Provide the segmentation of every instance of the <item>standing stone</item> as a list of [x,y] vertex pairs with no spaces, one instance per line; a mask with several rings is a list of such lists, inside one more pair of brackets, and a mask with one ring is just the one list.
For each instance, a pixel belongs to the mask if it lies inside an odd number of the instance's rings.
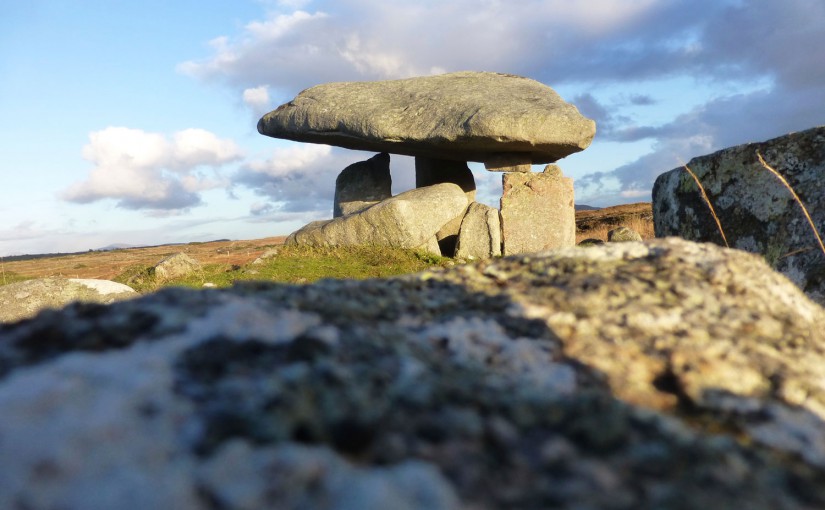
[[423,157],[415,157],[416,188],[447,182],[456,183],[467,195],[468,201],[472,202],[475,201],[476,191],[476,186],[474,177],[466,162],[462,161],[427,158]]
[[[466,162],[462,161],[415,157],[416,187],[419,188],[446,182],[457,184],[466,194],[468,203],[474,203],[476,195],[476,186],[474,177]],[[461,215],[445,225],[436,235],[441,252],[446,255],[451,256],[455,253],[457,239],[463,216]]]
[[339,217],[359,212],[391,196],[390,156],[386,153],[380,153],[365,161],[357,162],[345,168],[338,176],[336,180],[333,213],[333,217]]
[[501,255],[501,231],[499,213],[498,209],[474,201],[469,207],[462,221],[456,244],[455,257],[470,259],[486,259]]
[[555,165],[547,165],[543,173],[503,173],[503,194],[501,200],[501,215],[503,250],[504,255],[535,252],[575,245],[575,217],[573,179],[564,177],[559,167]]
[[[717,215],[730,247],[761,254],[772,267],[793,281],[812,299],[825,305],[825,255],[800,206],[779,179],[759,162],[757,152],[762,155],[767,164],[783,175],[805,205],[820,233],[825,232],[825,125],[762,142],[737,146],[692,159],[687,165],[700,181]],[[680,167],[660,175],[656,180],[653,189],[653,212],[656,237],[677,236],[690,240],[724,244],[718,227],[694,180],[684,168]]]

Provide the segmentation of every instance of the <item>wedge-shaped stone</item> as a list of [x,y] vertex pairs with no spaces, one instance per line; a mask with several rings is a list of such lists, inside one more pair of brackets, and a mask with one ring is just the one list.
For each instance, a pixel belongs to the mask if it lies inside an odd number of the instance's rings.
[[528,78],[491,72],[458,72],[440,75],[388,81],[331,83],[315,86],[300,93],[296,98],[264,116],[258,123],[258,131],[264,135],[298,141],[336,145],[347,148],[462,161],[493,162],[494,166],[504,157],[524,163],[545,163],[552,162],[588,147],[595,133],[595,123],[581,115],[576,107],[566,102],[550,87]]
[[359,213],[324,221],[313,222],[292,234],[286,239],[286,244],[300,244],[313,246],[380,245],[407,248],[424,248],[435,252],[434,235],[447,223],[463,213],[468,203],[465,193],[458,185],[451,183],[443,183],[411,190],[381,202]]
[[459,258],[476,259],[485,259],[501,255],[501,233],[499,211],[495,208],[474,201],[469,207],[461,223],[456,246],[455,256]]

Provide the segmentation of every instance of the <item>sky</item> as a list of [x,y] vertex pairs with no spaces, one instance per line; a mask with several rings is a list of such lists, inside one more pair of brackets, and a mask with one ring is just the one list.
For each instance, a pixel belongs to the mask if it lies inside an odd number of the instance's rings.
[[[335,177],[346,165],[372,157],[372,153],[272,139],[257,134],[256,120],[304,89],[324,82],[396,79],[465,70],[496,71],[529,77],[548,85],[598,125],[591,147],[557,162],[567,176],[574,178],[577,204],[604,206],[649,200],[654,178],[698,156],[737,144],[759,141],[825,124],[825,0],[280,0],[0,0],[0,255],[86,251],[119,244],[146,245],[226,239],[253,239],[287,234],[310,221],[331,217]],[[501,193],[501,176],[472,163],[480,201],[496,206]],[[413,158],[392,155],[393,193],[414,187]]]

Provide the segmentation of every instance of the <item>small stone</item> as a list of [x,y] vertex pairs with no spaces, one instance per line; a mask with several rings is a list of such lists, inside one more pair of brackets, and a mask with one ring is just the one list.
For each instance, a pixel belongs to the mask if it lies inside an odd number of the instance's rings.
[[191,274],[201,269],[201,265],[199,262],[183,252],[180,252],[163,259],[154,266],[152,270],[157,280],[164,281]]
[[639,242],[643,240],[640,234],[628,227],[623,226],[610,230],[608,233],[608,242]]

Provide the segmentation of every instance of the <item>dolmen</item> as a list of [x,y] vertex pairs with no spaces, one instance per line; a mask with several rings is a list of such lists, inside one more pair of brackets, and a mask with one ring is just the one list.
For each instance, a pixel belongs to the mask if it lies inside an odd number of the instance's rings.
[[[573,184],[556,165],[548,165],[544,172],[532,173],[532,165],[551,163],[588,147],[595,134],[595,124],[546,85],[525,77],[491,72],[458,72],[439,75],[387,81],[330,83],[311,87],[259,120],[258,132],[271,137],[377,152],[376,156],[345,168],[336,181],[333,219],[311,223],[288,237],[287,244],[328,245],[374,244],[423,249],[439,254],[469,258],[486,258],[502,254],[525,253],[573,245],[576,239]],[[475,202],[475,182],[467,162],[482,162],[488,171],[504,172],[501,210]],[[415,157],[416,188],[391,197],[390,153]]]

